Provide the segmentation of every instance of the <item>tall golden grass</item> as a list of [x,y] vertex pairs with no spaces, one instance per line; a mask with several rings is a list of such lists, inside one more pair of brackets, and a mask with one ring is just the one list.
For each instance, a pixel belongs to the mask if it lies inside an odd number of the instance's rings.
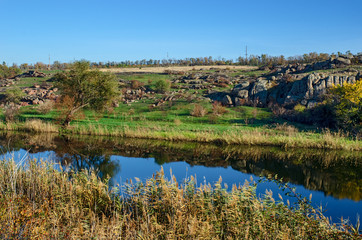
[[188,129],[180,129],[177,125],[173,123],[168,126],[158,126],[157,124],[145,122],[144,126],[140,127],[130,127],[126,125],[111,127],[99,124],[77,125],[73,125],[69,128],[65,130],[54,124],[47,122],[45,123],[40,120],[29,120],[24,123],[0,123],[0,130],[17,131],[44,132],[58,132],[62,131],[63,134],[77,134],[84,135],[107,136],[152,139],[174,141],[188,141],[208,143],[215,143],[243,145],[276,146],[286,148],[307,148],[330,149],[340,149],[358,151],[362,151],[362,143],[359,139],[346,136],[340,132],[333,132],[326,130],[320,133],[306,132],[300,132],[294,127],[286,125],[282,125],[278,126],[274,129],[262,128],[253,128],[253,129],[235,126],[231,129],[225,131],[221,131],[213,129],[208,130]]
[[166,179],[162,170],[153,177],[144,182],[138,180],[110,190],[106,182],[102,182],[94,172],[64,172],[55,170],[53,165],[35,160],[29,161],[26,168],[10,160],[1,160],[0,165],[0,238],[5,239],[354,239],[361,239],[361,235],[349,225],[338,226],[330,224],[324,216],[302,204],[292,208],[273,198],[269,190],[261,200],[255,195],[256,184],[246,183],[242,186],[233,186],[230,192],[223,186],[221,180],[213,186],[209,184],[198,186],[192,177],[180,185],[174,177]]
[[0,122],[0,130],[15,131],[35,132],[38,133],[58,133],[60,129],[60,127],[59,126],[49,122],[45,122],[39,119],[29,119],[31,120],[27,120],[24,122]]

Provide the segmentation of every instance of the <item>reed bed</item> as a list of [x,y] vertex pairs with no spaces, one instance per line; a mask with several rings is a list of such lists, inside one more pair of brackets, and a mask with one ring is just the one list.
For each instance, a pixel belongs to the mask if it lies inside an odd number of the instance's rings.
[[276,127],[275,129],[263,128],[247,128],[238,126],[234,126],[224,131],[214,129],[204,130],[200,130],[195,127],[191,127],[184,129],[179,128],[176,126],[159,126],[155,123],[145,122],[143,126],[130,126],[126,125],[114,126],[110,126],[98,124],[79,125],[75,124],[66,129],[61,128],[57,125],[39,120],[28,120],[23,123],[0,123],[0,130],[34,132],[49,132],[67,134],[72,134],[102,136],[127,137],[131,138],[150,139],[173,141],[185,141],[209,143],[218,143],[234,145],[245,145],[274,146],[286,148],[307,148],[330,149],[340,149],[354,151],[362,151],[362,143],[359,139],[346,136],[339,132],[333,132],[326,130],[321,133],[305,132],[298,132],[295,128],[288,126]]
[[243,186],[233,186],[229,192],[221,180],[213,186],[209,184],[198,185],[192,177],[179,184],[173,176],[168,180],[162,170],[146,181],[134,180],[125,185],[109,189],[107,181],[101,181],[93,171],[69,172],[55,170],[54,165],[39,160],[30,160],[23,164],[17,164],[11,160],[0,160],[0,238],[5,239],[362,239],[357,230],[347,224],[333,225],[321,214],[303,202],[292,207],[274,199],[270,191],[261,199],[255,195],[256,184],[246,182]]
[[24,122],[0,122],[0,130],[15,131],[31,132],[40,133],[57,133],[60,131],[60,127],[57,125],[50,122],[45,122],[39,119],[29,119],[31,120],[27,120]]
[[351,139],[338,132],[325,131],[321,133],[303,132],[277,131],[261,128],[247,129],[235,126],[232,130],[223,131],[213,130],[198,130],[194,129],[186,130],[173,127],[155,127],[151,125],[144,127],[132,127],[125,126],[109,128],[102,126],[76,126],[69,131],[79,134],[106,136],[116,136],[132,138],[151,139],[173,141],[187,141],[209,143],[218,143],[234,145],[273,146],[288,148],[307,148],[330,149],[340,149],[358,151],[362,151],[362,142],[357,139]]

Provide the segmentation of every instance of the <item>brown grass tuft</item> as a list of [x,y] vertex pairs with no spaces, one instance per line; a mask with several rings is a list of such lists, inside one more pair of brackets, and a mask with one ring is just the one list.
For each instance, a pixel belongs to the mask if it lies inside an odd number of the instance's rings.
[[194,104],[194,108],[191,110],[190,115],[196,117],[202,117],[206,115],[207,111],[207,109],[205,109],[202,105],[198,104]]

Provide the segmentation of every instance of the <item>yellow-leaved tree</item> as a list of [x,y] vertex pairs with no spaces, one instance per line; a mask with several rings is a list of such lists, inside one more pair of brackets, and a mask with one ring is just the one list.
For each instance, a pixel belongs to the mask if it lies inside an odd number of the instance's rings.
[[358,80],[355,84],[345,84],[342,86],[336,86],[331,89],[331,93],[335,95],[337,100],[336,109],[336,113],[338,120],[340,126],[356,133],[359,133],[362,127],[362,80]]

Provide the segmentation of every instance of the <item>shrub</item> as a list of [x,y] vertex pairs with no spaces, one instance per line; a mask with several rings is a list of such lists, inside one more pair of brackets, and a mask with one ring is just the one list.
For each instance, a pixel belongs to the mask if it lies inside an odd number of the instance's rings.
[[0,65],[0,79],[5,78],[12,78],[21,73],[21,70],[16,66],[8,67],[6,64],[2,63],[4,64]]
[[5,96],[6,102],[11,103],[19,103],[21,99],[25,94],[22,92],[20,88],[16,87],[10,89],[7,89],[5,92]]
[[50,100],[47,100],[43,103],[45,104],[42,104],[37,107],[37,111],[41,114],[46,114],[50,112],[54,107],[55,106],[54,102]]
[[137,80],[131,80],[131,88],[133,89],[137,89],[145,85],[144,84],[144,83]]
[[334,103],[330,101],[325,101],[321,103],[320,103],[316,106],[303,112],[294,112],[294,118],[290,120],[311,124],[314,124],[320,127],[335,128],[336,128],[337,124],[337,121],[335,107],[335,103]]
[[207,109],[206,109],[202,106],[199,104],[194,104],[194,107],[190,113],[192,116],[197,117],[202,117],[206,115],[207,111]]
[[156,92],[160,93],[164,93],[170,90],[171,86],[171,82],[168,80],[161,80],[163,79],[159,80],[155,83],[155,88]]
[[285,108],[280,106],[279,104],[275,103],[270,103],[268,106],[269,108],[272,112],[275,117],[280,117],[284,115],[286,111],[286,109]]
[[294,105],[294,109],[296,112],[300,112],[301,113],[305,111],[306,107],[304,105],[298,104],[295,106]]
[[5,120],[6,122],[10,122],[14,121],[19,114],[20,110],[20,106],[13,103],[11,103],[6,105],[5,104],[3,111],[4,117],[5,115]]
[[223,106],[222,105],[220,102],[216,101],[212,104],[212,110],[214,115],[218,115],[216,116],[222,115],[228,112],[228,110]]

